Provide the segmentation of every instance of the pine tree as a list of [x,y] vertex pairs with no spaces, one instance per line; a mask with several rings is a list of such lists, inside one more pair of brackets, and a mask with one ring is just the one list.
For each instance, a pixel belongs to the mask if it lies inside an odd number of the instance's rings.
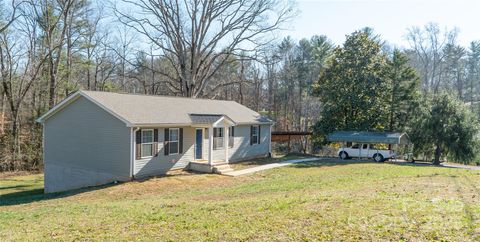
[[387,62],[387,80],[389,87],[389,97],[387,101],[389,107],[388,128],[389,131],[404,131],[406,125],[417,104],[419,93],[419,79],[414,69],[409,65],[407,56],[398,50],[394,50],[392,56]]

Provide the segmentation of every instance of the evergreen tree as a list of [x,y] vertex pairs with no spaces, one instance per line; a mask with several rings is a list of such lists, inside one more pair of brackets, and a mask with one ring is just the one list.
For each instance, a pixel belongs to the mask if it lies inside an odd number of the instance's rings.
[[387,63],[388,78],[387,80],[389,87],[388,86],[390,96],[387,101],[389,107],[388,128],[389,131],[403,131],[416,106],[419,94],[419,79],[414,69],[409,65],[407,56],[398,50],[394,50],[391,58]]
[[388,125],[388,115],[386,102],[388,85],[386,81],[386,57],[381,50],[381,45],[377,37],[372,35],[372,31],[364,30],[355,32],[349,36],[342,47],[337,47],[333,52],[333,56],[328,64],[328,67],[320,77],[319,81],[314,85],[315,93],[319,98],[322,103],[322,110],[320,114],[320,120],[314,127],[317,142],[324,142],[325,135],[335,130],[384,130]]
[[451,95],[446,94],[435,95],[426,97],[425,99],[417,110],[417,114],[411,125],[411,129],[409,133],[417,154],[421,152],[434,155],[433,163],[439,165],[441,157],[446,156],[458,162],[467,163],[475,158],[478,141],[478,121],[466,105]]

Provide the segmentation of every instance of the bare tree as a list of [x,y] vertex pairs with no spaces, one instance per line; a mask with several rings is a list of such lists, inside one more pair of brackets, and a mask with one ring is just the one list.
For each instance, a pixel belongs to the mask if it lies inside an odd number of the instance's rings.
[[43,44],[46,50],[48,58],[49,88],[49,98],[48,102],[51,109],[56,104],[56,90],[57,86],[59,65],[62,58],[62,54],[64,50],[63,46],[66,38],[66,33],[68,29],[68,21],[72,7],[75,1],[73,0],[44,0],[40,1],[30,0],[30,5],[32,6],[35,18],[38,22],[38,26],[42,32],[44,44]]
[[[10,16],[9,16],[4,20],[0,22],[0,33],[3,34],[21,15],[18,14],[18,10],[23,1],[18,2],[14,0],[11,1],[11,6],[12,10]],[[1,97],[0,102],[1,107],[0,114],[0,135],[4,134],[5,130],[5,126],[6,120],[5,116],[6,104],[6,100],[5,90],[2,89],[4,88],[0,88]]]
[[422,87],[424,91],[431,91],[438,92],[441,84],[443,71],[442,66],[445,56],[444,49],[447,44],[454,45],[459,30],[456,28],[449,30],[441,31],[439,25],[434,23],[429,23],[423,28],[413,27],[408,30],[406,37],[414,54],[412,60],[422,76]]
[[130,58],[132,54],[132,47],[133,43],[136,39],[136,36],[131,34],[130,30],[127,26],[123,25],[117,28],[117,45],[114,49],[119,57],[119,62],[120,61],[119,65],[118,76],[120,76],[120,80],[121,86],[122,91],[126,92],[128,88],[128,79],[127,66],[131,63]]
[[22,12],[22,20],[14,27],[19,30],[16,34],[5,30],[0,36],[0,66],[1,84],[9,110],[11,126],[10,133],[13,141],[12,150],[12,158],[11,166],[3,169],[11,170],[15,169],[14,164],[19,148],[19,127],[20,123],[19,118],[21,107],[27,95],[37,80],[42,67],[48,56],[41,56],[37,48],[39,39],[36,32],[36,23],[29,11],[28,6],[19,10]]
[[209,80],[224,63],[228,60],[230,55],[243,51],[248,51],[263,45],[269,40],[264,39],[264,35],[280,28],[281,25],[295,14],[291,3],[287,1],[273,0],[195,0],[188,1],[174,0],[120,0],[128,5],[130,10],[124,11],[115,7],[115,12],[121,22],[133,28],[144,36],[155,45],[162,57],[167,59],[175,71],[174,75],[167,73],[160,73],[166,77],[177,94],[190,97],[196,97],[202,94]]

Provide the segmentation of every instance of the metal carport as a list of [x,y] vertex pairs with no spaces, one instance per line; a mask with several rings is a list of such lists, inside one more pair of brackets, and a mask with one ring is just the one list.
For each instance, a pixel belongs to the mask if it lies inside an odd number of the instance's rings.
[[410,139],[406,133],[388,132],[378,132],[356,131],[337,131],[332,133],[327,136],[327,140],[331,142],[344,142],[367,143],[380,143],[402,145],[406,145],[410,144]]

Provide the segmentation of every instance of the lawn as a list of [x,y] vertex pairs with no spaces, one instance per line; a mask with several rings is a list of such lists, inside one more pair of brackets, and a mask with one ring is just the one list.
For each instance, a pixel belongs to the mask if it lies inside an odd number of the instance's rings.
[[272,157],[267,157],[248,160],[231,163],[230,162],[230,167],[234,169],[234,170],[238,170],[250,168],[255,167],[260,165],[264,165],[279,162],[296,159],[309,158],[314,157],[310,155],[296,154],[289,154],[287,155],[276,155]]
[[152,179],[141,182],[133,182],[53,195],[42,195],[42,175],[1,178],[0,183],[0,237],[9,240],[158,240],[166,241],[217,240],[227,241],[246,240],[392,240],[445,240],[460,241],[480,239],[480,172],[460,169],[352,161],[346,162],[323,161],[297,164],[241,177],[231,177],[202,174],[183,174]]

